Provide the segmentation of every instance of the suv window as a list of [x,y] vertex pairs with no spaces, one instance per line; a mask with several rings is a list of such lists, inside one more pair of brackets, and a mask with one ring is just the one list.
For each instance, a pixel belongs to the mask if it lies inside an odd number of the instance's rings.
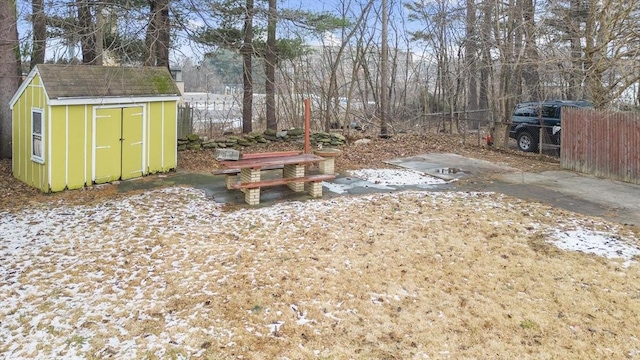
[[557,111],[558,107],[556,106],[542,106],[541,112],[543,118],[559,118],[559,112]]
[[531,116],[535,116],[535,109],[531,107],[523,107],[515,109],[514,114],[514,116],[525,116],[529,117]]

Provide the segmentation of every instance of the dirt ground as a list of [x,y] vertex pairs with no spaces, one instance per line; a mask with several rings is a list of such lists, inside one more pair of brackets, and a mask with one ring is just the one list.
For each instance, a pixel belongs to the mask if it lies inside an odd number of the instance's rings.
[[[640,359],[640,294],[639,235],[636,230],[590,217],[494,193],[456,192],[397,192],[283,203],[261,208],[229,208],[210,201],[197,189],[178,187],[123,194],[108,186],[50,195],[41,194],[11,179],[9,162],[1,162],[0,174],[0,315],[0,358],[258,359]],[[346,145],[337,169],[385,168],[384,160],[430,152],[451,152],[535,172],[559,167],[556,159],[461,145],[459,138],[399,136],[364,145]],[[211,152],[180,152],[180,171],[207,172],[217,167]],[[584,251],[560,250],[562,241],[584,242],[593,238],[599,243]],[[298,146],[277,144],[254,149],[258,151],[286,150]],[[597,252],[613,245],[620,247],[619,253]]]
[[[372,142],[364,145],[349,144],[341,147],[343,153],[336,161],[336,171],[369,168],[390,168],[384,161],[400,157],[407,157],[432,152],[452,153],[474,158],[481,159],[531,172],[559,169],[559,160],[553,157],[535,154],[529,154],[513,150],[502,150],[482,144],[477,146],[477,139],[468,139],[469,145],[464,145],[461,137],[444,134],[419,136],[399,134],[389,139],[371,138]],[[41,204],[62,201],[72,203],[84,203],[107,197],[119,196],[115,188],[107,186],[96,186],[84,189],[51,194],[45,194],[15,179],[11,174],[11,162],[7,160],[0,160],[0,210],[8,210],[21,207],[26,204]],[[178,152],[178,171],[207,173],[220,167],[213,155],[213,150],[196,150]],[[242,149],[243,152],[261,152],[270,151],[303,150],[303,143],[269,143]]]
[[[383,162],[395,158],[412,156],[432,152],[451,153],[484,160],[506,165],[526,171],[536,172],[559,168],[559,159],[550,156],[525,153],[514,150],[503,150],[487,146],[483,143],[478,144],[477,139],[467,139],[466,146],[460,136],[443,134],[415,135],[400,134],[388,139],[372,138],[370,143],[359,145],[352,141],[347,145],[340,147],[343,151],[336,164],[338,170],[350,170],[366,168],[385,168],[391,166]],[[195,151],[184,151],[179,153],[179,167],[185,171],[206,172],[219,166],[209,152]],[[243,152],[281,151],[294,149],[303,150],[303,145],[299,143],[271,143],[242,149]]]

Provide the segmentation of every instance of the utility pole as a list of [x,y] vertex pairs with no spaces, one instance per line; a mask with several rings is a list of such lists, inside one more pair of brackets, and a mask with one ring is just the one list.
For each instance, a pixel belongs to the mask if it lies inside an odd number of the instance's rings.
[[387,0],[381,0],[382,21],[381,40],[382,41],[381,48],[380,90],[379,92],[380,96],[379,103],[380,119],[381,123],[380,134],[380,138],[389,138],[387,123],[388,97],[388,43],[387,39],[388,27],[388,17]]

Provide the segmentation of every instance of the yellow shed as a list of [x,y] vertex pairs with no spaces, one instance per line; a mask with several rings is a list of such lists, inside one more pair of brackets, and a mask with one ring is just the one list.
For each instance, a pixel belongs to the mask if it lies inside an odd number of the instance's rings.
[[167,69],[158,67],[105,67],[101,66],[41,64],[36,66],[22,84],[10,102],[12,113],[12,127],[13,175],[18,179],[45,192],[53,192],[84,187],[92,184],[123,180],[158,172],[164,172],[177,168],[177,105],[180,93]]

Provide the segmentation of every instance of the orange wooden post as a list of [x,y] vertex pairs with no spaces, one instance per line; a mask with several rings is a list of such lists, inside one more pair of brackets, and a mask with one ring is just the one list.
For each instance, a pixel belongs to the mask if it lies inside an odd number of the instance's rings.
[[311,153],[310,148],[310,115],[311,117],[310,100],[305,98],[304,103],[305,110],[304,137],[304,152],[307,154]]

